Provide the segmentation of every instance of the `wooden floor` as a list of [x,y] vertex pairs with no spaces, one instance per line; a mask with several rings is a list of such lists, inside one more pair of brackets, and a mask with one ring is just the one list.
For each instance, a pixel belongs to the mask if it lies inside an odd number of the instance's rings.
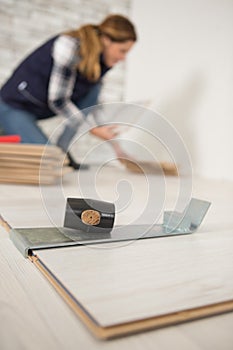
[[[188,287],[178,302],[186,304],[188,290],[193,291],[193,285],[202,290],[207,301],[214,292],[215,297],[223,298],[228,297],[232,287],[231,271],[233,264],[232,248],[233,230],[233,184],[200,179],[194,179],[193,196],[211,201],[212,205],[206,218],[199,230],[191,236],[155,239],[152,246],[148,241],[139,241],[113,249],[91,249],[83,246],[76,258],[78,273],[86,282],[80,286],[82,297],[93,306],[97,299],[103,301],[105,308],[95,308],[95,314],[103,323],[108,322],[114,312],[115,320],[120,320],[121,315],[116,304],[111,301],[115,293],[120,295],[125,287],[128,292],[126,312],[123,316],[125,321],[130,315],[130,297],[134,292],[131,288],[130,276],[136,281],[138,272],[145,290],[151,276],[147,271],[153,271],[156,276],[160,275],[164,282],[159,299],[154,301],[154,307],[167,308],[166,303],[158,303],[161,299],[172,301],[175,284]],[[23,257],[12,244],[6,231],[0,228],[0,318],[1,322],[0,333],[0,349],[29,349],[32,345],[36,349],[46,348],[55,349],[97,349],[101,348],[114,349],[124,348],[147,349],[169,349],[173,348],[197,350],[202,349],[233,349],[233,312],[183,324],[105,342],[95,339],[31,262]],[[31,186],[0,185],[0,214],[15,227],[43,226],[52,225],[51,221],[62,221],[61,214],[65,203],[60,202],[55,188],[51,187],[46,190],[48,199],[42,201],[40,188]],[[106,200],[115,200],[111,196],[116,180],[122,177],[122,170],[110,169],[98,181],[98,187],[101,194]],[[64,197],[80,195],[77,185],[77,173],[68,174],[63,186]],[[145,184],[142,178],[135,175],[131,178],[131,183],[135,184],[135,200],[145,197]],[[166,206],[173,202],[177,181],[172,177],[167,179],[167,193]],[[123,213],[118,215],[118,225],[134,218],[136,205],[133,201],[127,215]],[[148,290],[147,297],[141,300],[138,293],[138,307],[142,313],[141,304],[148,312],[152,296]],[[70,262],[64,257],[60,264],[63,270]],[[204,278],[205,283],[199,284],[198,276]],[[121,275],[125,275],[125,282],[120,285]],[[73,276],[69,276],[68,283],[72,283]],[[53,210],[47,207],[53,202]],[[219,292],[224,284],[224,293]],[[165,278],[168,270],[170,278]],[[89,180],[86,175],[87,189]],[[47,203],[46,209],[43,202]],[[182,268],[182,274],[178,273]],[[154,264],[150,265],[151,260]]]

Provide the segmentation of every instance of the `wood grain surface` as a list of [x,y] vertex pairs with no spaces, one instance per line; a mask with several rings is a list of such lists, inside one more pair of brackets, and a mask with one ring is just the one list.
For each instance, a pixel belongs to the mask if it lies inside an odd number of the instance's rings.
[[61,177],[72,170],[71,168],[67,166],[67,160],[65,154],[58,147],[50,145],[49,146],[33,144],[20,144],[0,143],[0,166],[1,170],[0,175],[0,183],[30,184],[53,184]]

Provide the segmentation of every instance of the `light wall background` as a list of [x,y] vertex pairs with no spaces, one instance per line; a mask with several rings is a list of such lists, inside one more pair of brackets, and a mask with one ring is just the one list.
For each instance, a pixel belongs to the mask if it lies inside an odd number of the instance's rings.
[[[1,25],[0,38],[0,84],[2,84],[15,66],[23,57],[38,45],[52,35],[88,22],[97,23],[109,13],[120,13],[130,16],[137,28],[139,40],[125,62],[114,69],[107,77],[101,99],[105,102],[119,101],[132,102],[139,102],[148,106],[161,114],[177,129],[189,151],[195,173],[201,176],[233,180],[233,93],[233,47],[232,43],[233,25],[233,0],[227,0],[68,0],[53,0],[49,2],[45,0],[0,0],[0,21]],[[87,136],[77,150],[81,155],[97,141]],[[49,132],[60,122],[58,117],[43,124],[44,129]]]
[[133,0],[132,4],[131,17],[138,27],[139,41],[129,57],[127,64],[126,100],[130,101],[143,100],[149,100],[150,107],[159,112],[172,123],[182,137],[190,153],[194,172],[199,175],[209,177],[233,180],[233,35],[233,0],[226,0]]

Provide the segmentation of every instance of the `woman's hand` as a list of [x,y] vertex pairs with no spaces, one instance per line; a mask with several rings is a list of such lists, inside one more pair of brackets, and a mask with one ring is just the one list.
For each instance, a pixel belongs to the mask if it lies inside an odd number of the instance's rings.
[[117,131],[118,126],[116,125],[106,125],[108,126],[104,126],[96,127],[90,130],[90,133],[100,138],[105,140],[109,140],[111,145],[113,148],[117,157],[120,161],[123,161],[125,159],[131,159],[132,157],[125,153],[118,142],[114,138],[118,136],[119,132],[119,128]]
[[117,125],[105,125],[107,126],[102,126],[96,127],[90,130],[90,133],[104,140],[111,140],[117,136],[118,136],[119,132],[117,132]]
[[121,147],[118,142],[114,141],[112,142],[111,143],[111,144],[114,150],[116,155],[119,160],[122,159],[130,159],[130,156],[124,152],[124,151]]

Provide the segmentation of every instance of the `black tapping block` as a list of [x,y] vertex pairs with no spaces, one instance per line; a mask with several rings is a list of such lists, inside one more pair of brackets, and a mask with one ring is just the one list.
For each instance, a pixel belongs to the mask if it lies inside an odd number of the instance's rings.
[[65,217],[64,223],[64,227],[81,230],[90,233],[88,232],[99,233],[97,232],[106,233],[110,233],[112,229],[114,224],[115,214],[115,205],[112,203],[92,199],[76,198],[67,198]]

